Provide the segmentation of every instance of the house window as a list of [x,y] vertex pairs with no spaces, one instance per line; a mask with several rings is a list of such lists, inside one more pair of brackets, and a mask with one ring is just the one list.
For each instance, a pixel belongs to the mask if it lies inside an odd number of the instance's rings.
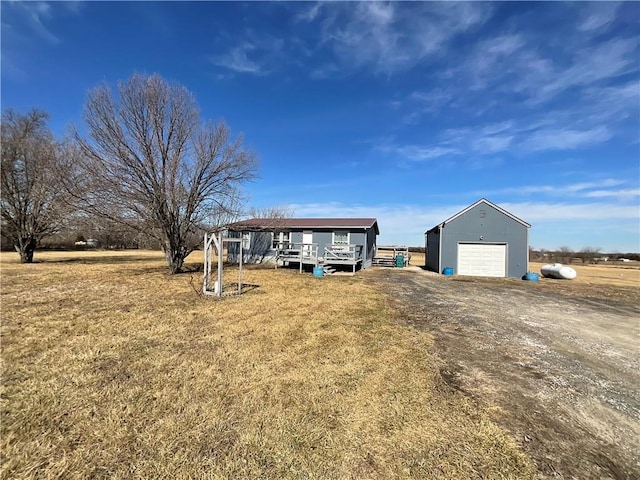
[[331,242],[335,245],[349,245],[350,238],[349,237],[349,232],[345,231],[337,231],[333,233],[333,242]]
[[243,232],[242,235],[242,248],[246,250],[248,250],[250,247],[251,232]]
[[290,243],[290,232],[288,231],[280,231],[282,232],[278,232],[274,233],[274,248],[288,248],[288,244]]

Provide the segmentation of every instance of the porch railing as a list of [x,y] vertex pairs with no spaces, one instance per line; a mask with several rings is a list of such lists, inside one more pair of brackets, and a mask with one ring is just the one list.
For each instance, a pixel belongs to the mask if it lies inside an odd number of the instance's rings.
[[319,247],[317,243],[305,243],[283,242],[276,242],[278,243],[273,245],[276,250],[276,269],[278,260],[286,262],[299,262],[301,271],[303,263],[314,263],[317,267],[318,261],[318,253]]
[[334,245],[329,245],[324,248],[324,263],[355,263],[360,260],[362,260],[362,256],[363,246],[352,244],[347,245],[339,244],[332,244]]
[[317,243],[275,242],[273,247],[276,251],[276,269],[278,266],[278,261],[299,263],[301,272],[303,264],[312,264],[316,266],[320,264],[335,264],[352,265],[355,271],[357,264],[363,261],[363,246],[352,244],[348,245],[338,244],[329,245],[324,247],[323,256],[319,257],[319,247]]

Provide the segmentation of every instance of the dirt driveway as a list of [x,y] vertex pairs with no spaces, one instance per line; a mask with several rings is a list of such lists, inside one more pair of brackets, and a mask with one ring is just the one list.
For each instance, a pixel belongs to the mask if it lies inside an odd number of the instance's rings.
[[370,277],[389,297],[389,301],[402,312],[402,321],[414,328],[425,330],[434,336],[436,352],[441,360],[441,374],[447,383],[489,407],[496,422],[506,427],[536,463],[542,478],[589,479],[640,479],[640,305],[638,288],[612,287],[608,289],[572,285],[567,281],[543,279],[538,283],[507,279],[479,279],[460,277],[446,277],[408,269],[371,269]]

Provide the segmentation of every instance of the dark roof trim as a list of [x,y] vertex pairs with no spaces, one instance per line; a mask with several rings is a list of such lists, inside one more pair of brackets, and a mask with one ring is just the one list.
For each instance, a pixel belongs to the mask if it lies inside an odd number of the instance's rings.
[[442,222],[433,227],[424,233],[429,233],[463,215],[475,207],[483,203],[493,208],[526,227],[530,229],[531,225],[507,211],[486,199],[482,197],[481,199]]
[[300,228],[305,229],[323,228],[327,229],[331,228],[336,229],[367,229],[374,228],[376,234],[380,234],[376,218],[260,218],[254,218],[233,223],[226,226],[227,229],[233,231],[271,231],[281,229],[296,229]]

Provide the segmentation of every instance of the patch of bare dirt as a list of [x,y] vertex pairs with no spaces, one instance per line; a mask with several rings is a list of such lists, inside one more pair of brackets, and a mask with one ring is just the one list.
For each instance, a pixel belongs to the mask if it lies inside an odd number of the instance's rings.
[[367,273],[401,313],[402,321],[415,328],[427,331],[434,336],[442,376],[448,384],[474,398],[492,411],[495,421],[509,430],[522,447],[535,461],[541,478],[590,479],[640,479],[640,358],[638,344],[640,329],[640,288],[609,286],[548,280],[534,283],[508,279],[479,279],[467,277],[447,277],[397,269],[376,269]]

